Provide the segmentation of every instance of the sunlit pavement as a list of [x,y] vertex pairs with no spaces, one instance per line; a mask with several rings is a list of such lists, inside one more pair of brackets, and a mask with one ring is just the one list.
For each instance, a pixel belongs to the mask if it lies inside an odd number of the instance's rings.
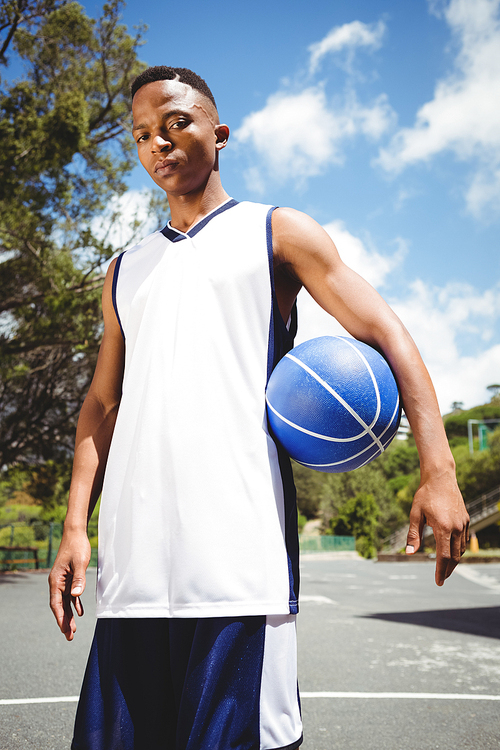
[[[500,741],[500,564],[463,566],[440,589],[433,582],[433,563],[379,563],[362,560],[304,556],[302,563],[302,599],[299,620],[299,669],[304,725],[304,750],[406,750],[410,746],[415,750],[499,749]],[[46,574],[26,573],[0,576],[0,623],[2,639],[0,701],[74,697],[78,694],[94,626],[93,603],[96,571],[90,571],[85,601],[87,611],[74,642],[68,644],[58,632],[48,607]],[[0,708],[0,750],[68,750],[76,703],[67,700],[59,703],[1,703]]]

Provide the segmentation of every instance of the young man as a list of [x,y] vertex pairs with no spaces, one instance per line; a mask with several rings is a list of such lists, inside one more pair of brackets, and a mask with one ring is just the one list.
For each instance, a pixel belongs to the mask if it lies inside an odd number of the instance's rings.
[[160,67],[146,70],[133,84],[133,133],[142,165],[168,197],[172,219],[164,230],[151,235],[111,264],[103,291],[104,334],[95,375],[78,422],[73,475],[63,538],[50,578],[51,607],[61,630],[70,641],[76,629],[72,606],[79,615],[90,551],[85,527],[102,488],[99,537],[98,621],[77,715],[73,749],[268,750],[299,747],[302,735],[297,695],[295,635],[298,589],[296,510],[289,462],[267,432],[264,392],[271,369],[292,344],[296,295],[302,286],[355,337],[383,351],[397,378],[421,460],[421,483],[413,503],[407,552],[418,550],[424,521],[433,527],[437,545],[436,584],[442,585],[465,551],[468,523],[432,384],[416,348],[401,322],[373,289],[341,261],[332,240],[316,222],[298,211],[233,201],[221,187],[218,155],[228,142],[229,128],[220,122],[213,97],[205,82],[189,70]]

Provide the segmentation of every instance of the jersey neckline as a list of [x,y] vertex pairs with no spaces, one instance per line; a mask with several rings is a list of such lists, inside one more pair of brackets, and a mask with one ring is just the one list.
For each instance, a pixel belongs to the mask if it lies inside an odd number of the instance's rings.
[[233,207],[239,203],[235,199],[229,198],[223,203],[211,211],[211,212],[201,219],[185,233],[172,227],[169,221],[165,227],[160,231],[164,236],[172,242],[177,242],[185,239],[194,237],[202,229],[216,216]]

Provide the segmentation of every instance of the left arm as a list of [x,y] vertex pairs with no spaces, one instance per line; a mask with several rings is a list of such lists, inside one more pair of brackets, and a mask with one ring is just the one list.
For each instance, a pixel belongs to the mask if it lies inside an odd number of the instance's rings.
[[436,544],[436,583],[441,586],[458,563],[465,549],[468,536],[468,516],[456,481],[454,461],[448,444],[433,385],[415,344],[401,321],[375,290],[363,279],[343,263],[329,235],[312,218],[291,209],[275,209],[273,216],[273,242],[275,250],[276,288],[284,319],[298,290],[302,284],[323,309],[335,317],[350,334],[382,352],[392,367],[398,383],[405,411],[414,435],[420,459],[421,481],[411,508],[407,552],[417,551],[421,543],[423,526],[426,522],[433,528]]

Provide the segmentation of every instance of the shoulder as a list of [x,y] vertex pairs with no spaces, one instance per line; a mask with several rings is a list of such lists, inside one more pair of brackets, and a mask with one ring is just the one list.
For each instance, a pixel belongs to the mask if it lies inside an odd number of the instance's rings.
[[331,256],[337,256],[337,252],[332,239],[322,226],[307,214],[292,208],[277,208],[273,213],[272,219],[273,241],[274,252],[276,261],[286,263],[294,263],[304,259],[320,256],[325,254]]

